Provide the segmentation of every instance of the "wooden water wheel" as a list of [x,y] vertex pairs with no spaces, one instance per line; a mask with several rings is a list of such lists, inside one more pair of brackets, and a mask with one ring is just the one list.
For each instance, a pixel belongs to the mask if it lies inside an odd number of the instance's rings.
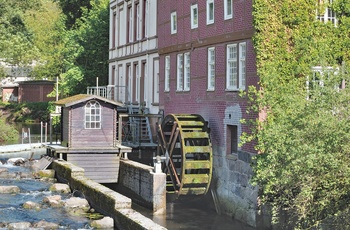
[[178,196],[183,195],[205,195],[209,189],[212,175],[212,148],[209,136],[209,130],[206,122],[200,115],[192,114],[168,114],[159,126],[158,137],[158,146],[160,155],[162,156],[164,160],[162,166],[163,172],[167,174],[167,193],[174,193]]

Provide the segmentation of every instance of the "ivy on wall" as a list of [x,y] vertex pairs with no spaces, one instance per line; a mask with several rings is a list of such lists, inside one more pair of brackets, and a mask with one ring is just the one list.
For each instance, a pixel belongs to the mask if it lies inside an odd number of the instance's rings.
[[[252,101],[251,109],[267,114],[265,119],[252,121],[253,133],[242,135],[242,143],[256,139],[256,148],[259,153],[256,157],[253,165],[254,173],[253,182],[260,187],[260,199],[263,204],[269,204],[273,211],[273,221],[278,222],[282,213],[286,212],[288,217],[284,226],[303,228],[317,227],[323,220],[335,216],[346,209],[350,201],[350,94],[350,88],[343,85],[349,84],[350,48],[350,2],[346,0],[334,0],[331,5],[327,1],[309,0],[255,0],[253,4],[254,25],[256,30],[254,42],[257,59],[258,74],[260,79],[259,88],[250,87],[247,94]],[[336,13],[337,23],[323,22],[318,18],[328,8]]]

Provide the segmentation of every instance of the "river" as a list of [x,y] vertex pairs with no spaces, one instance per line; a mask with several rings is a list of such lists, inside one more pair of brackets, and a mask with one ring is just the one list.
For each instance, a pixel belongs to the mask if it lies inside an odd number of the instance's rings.
[[[177,200],[167,203],[167,210],[165,215],[153,215],[151,211],[142,207],[133,204],[133,208],[147,217],[170,230],[184,229],[199,230],[212,230],[216,229],[227,230],[253,230],[257,229],[240,222],[224,215],[218,215],[215,210],[214,205],[207,195],[206,199],[198,202],[192,202],[188,200],[183,201]],[[40,130],[41,125],[40,124],[17,124],[17,128],[20,132],[23,127],[26,131],[29,127],[31,131],[31,143],[37,143],[45,140],[45,129]],[[27,211],[20,210],[19,215],[10,213],[8,214],[1,213],[0,223],[8,218],[13,218],[10,216],[15,216],[16,219],[22,216],[24,217],[23,221],[33,218],[33,220],[39,217],[32,217],[28,214],[24,213]],[[67,219],[69,226],[82,228],[78,221],[76,226],[72,225],[71,221],[75,222],[73,220]],[[22,143],[22,137],[21,132],[17,143]],[[5,201],[0,198],[0,211],[2,206]],[[24,139],[24,143],[29,143],[29,138]],[[13,154],[13,157],[19,157],[21,154]],[[56,223],[61,223],[61,219],[56,219]],[[12,197],[19,202],[23,198],[19,199]],[[29,193],[37,194],[34,192],[29,190]],[[37,185],[38,189],[43,185]],[[5,157],[0,154],[0,158]],[[53,137],[54,141],[57,137]],[[40,156],[42,152],[36,156]],[[49,142],[49,137],[46,138]],[[6,202],[12,202],[11,200]]]

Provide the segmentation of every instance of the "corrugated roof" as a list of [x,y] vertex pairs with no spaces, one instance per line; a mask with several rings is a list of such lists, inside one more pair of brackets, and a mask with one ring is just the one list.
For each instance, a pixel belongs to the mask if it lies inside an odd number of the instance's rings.
[[80,94],[76,95],[59,100],[55,102],[55,104],[60,106],[67,107],[80,103],[85,102],[91,100],[98,100],[111,104],[122,107],[124,106],[123,103],[111,100],[108,99],[100,96],[94,95],[83,94]]

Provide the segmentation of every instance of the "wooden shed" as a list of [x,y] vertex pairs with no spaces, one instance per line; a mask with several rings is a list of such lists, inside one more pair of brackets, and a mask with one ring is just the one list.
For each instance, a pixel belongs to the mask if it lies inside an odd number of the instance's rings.
[[120,154],[130,152],[131,147],[122,146],[120,141],[117,140],[117,107],[124,104],[95,95],[80,94],[57,101],[56,105],[61,106],[61,145],[49,145],[48,148],[49,155],[56,156],[75,164],[85,169],[85,175],[97,182],[104,183],[116,183],[118,180]]

